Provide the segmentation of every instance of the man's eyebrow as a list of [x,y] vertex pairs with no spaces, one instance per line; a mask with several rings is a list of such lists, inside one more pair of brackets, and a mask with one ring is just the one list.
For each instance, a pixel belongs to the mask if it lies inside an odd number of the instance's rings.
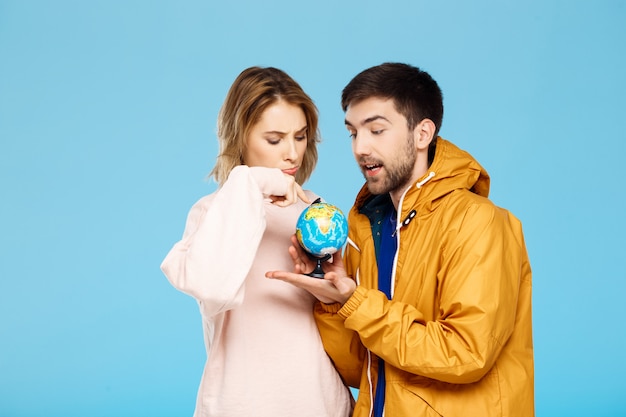
[[[391,123],[388,119],[383,116],[379,115],[374,115],[363,120],[360,124],[362,126],[377,120],[383,120],[389,123]],[[348,126],[353,126],[346,118],[344,122]]]

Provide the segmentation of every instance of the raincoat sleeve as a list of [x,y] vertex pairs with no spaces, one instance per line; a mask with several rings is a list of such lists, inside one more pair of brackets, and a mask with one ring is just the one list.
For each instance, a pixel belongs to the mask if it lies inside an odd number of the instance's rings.
[[358,388],[360,384],[363,362],[366,352],[360,341],[358,334],[354,331],[346,328],[344,325],[344,318],[338,315],[337,311],[341,308],[340,304],[325,305],[321,303],[317,303],[315,307],[314,313],[316,321],[322,340],[325,349],[345,383],[349,386]]
[[282,172],[277,169],[257,167],[241,166],[233,169],[225,183],[214,193],[199,200],[190,210],[182,239],[174,245],[161,264],[161,269],[174,287],[198,300],[203,306],[204,315],[212,316],[241,304],[244,293],[243,284],[252,264],[266,226],[264,205],[264,197],[271,195],[284,195],[287,190],[287,183]]
[[[526,254],[523,239],[518,234],[519,222],[505,210],[486,204],[474,204],[467,209],[458,230],[448,237],[442,253],[437,275],[438,285],[436,320],[426,320],[425,315],[412,304],[395,300],[389,301],[381,291],[359,287],[337,314],[345,319],[345,327],[358,333],[363,345],[391,365],[410,373],[450,383],[462,384],[478,381],[491,369],[514,328],[516,307]],[[395,279],[411,280],[411,271],[403,271],[403,276]]]
[[[363,365],[367,353],[356,331],[346,328],[343,317],[337,314],[342,307],[340,303],[332,304],[325,304],[318,302],[315,307],[314,314],[319,331],[326,351],[346,384],[355,388],[359,388]],[[348,276],[356,276],[356,271],[350,266],[358,263],[359,251],[348,245],[344,253],[344,263]]]

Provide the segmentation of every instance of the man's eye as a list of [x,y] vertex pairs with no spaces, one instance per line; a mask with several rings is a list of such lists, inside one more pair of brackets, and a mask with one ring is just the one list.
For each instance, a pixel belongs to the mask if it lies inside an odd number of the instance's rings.
[[383,133],[384,131],[384,129],[380,129],[382,130],[373,130],[370,132],[374,135],[379,135]]

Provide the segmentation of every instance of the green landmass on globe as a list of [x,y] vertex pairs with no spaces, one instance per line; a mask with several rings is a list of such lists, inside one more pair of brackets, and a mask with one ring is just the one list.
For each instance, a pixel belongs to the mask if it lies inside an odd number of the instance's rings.
[[347,220],[343,213],[338,207],[328,203],[322,202],[312,204],[302,212],[297,222],[296,229],[296,235],[300,244],[306,251],[315,256],[320,257],[334,253],[340,250],[347,240],[348,230]]

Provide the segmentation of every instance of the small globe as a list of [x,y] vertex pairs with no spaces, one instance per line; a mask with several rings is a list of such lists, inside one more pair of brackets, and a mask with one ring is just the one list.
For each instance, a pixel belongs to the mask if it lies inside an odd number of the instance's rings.
[[317,202],[312,204],[303,211],[299,217],[296,227],[296,236],[301,246],[312,255],[316,257],[322,257],[333,254],[341,249],[347,240],[348,232],[348,227],[347,220],[342,211],[337,207],[331,204],[323,202]]

